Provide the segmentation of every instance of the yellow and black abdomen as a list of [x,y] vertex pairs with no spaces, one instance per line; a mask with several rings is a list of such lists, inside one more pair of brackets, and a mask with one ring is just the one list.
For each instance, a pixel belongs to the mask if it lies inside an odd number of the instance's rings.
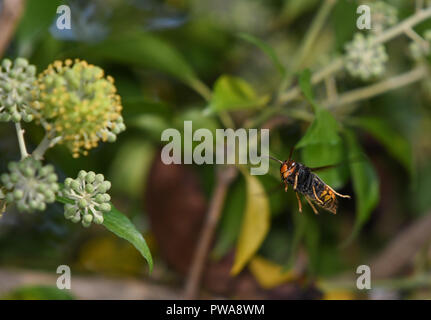
[[334,214],[336,214],[338,204],[336,195],[332,189],[320,179],[317,175],[313,174],[314,177],[313,182],[311,193],[312,194],[308,193],[309,198],[321,207],[329,211]]

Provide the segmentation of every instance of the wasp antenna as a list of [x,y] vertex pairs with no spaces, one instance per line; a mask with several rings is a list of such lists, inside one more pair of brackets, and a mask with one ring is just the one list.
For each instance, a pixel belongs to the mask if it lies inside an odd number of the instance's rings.
[[290,150],[288,161],[289,159],[290,161],[295,147],[293,145]]
[[271,156],[268,156],[269,159],[279,162],[281,164],[283,164],[283,161],[280,160]]

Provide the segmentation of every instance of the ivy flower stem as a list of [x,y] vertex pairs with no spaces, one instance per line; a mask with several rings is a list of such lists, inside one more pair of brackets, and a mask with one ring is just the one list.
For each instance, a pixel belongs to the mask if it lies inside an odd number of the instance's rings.
[[337,100],[332,102],[330,101],[323,102],[323,106],[324,106],[330,109],[336,109],[343,106],[348,104],[352,104],[362,100],[365,100],[391,90],[397,89],[423,79],[427,74],[427,70],[426,66],[422,65],[412,70],[407,72],[368,86],[350,91],[339,96]]
[[18,121],[15,125],[18,141],[19,146],[21,155],[21,159],[24,159],[28,157],[29,155],[26,148],[24,137],[24,132],[25,132],[22,128],[20,123]]
[[427,50],[429,49],[429,45],[427,41],[424,39],[411,28],[407,28],[405,31],[406,36],[407,36],[415,42],[420,46]]
[[[375,38],[375,44],[380,44],[385,43],[400,35],[400,34],[404,34],[414,27],[414,26],[431,17],[431,7],[417,11],[414,15],[413,15],[397,25],[385,31],[380,35]],[[340,57],[334,60],[322,70],[318,71],[312,75],[311,80],[312,85],[316,85],[322,81],[327,77],[339,71],[343,68],[344,64],[344,59]],[[299,97],[301,91],[298,85],[291,89],[280,96],[280,102],[286,103]]]
[[36,160],[42,160],[44,155],[48,149],[52,147],[59,142],[62,138],[63,137],[59,136],[53,139],[50,138],[48,134],[45,134],[44,138],[43,139],[33,152],[32,155]]

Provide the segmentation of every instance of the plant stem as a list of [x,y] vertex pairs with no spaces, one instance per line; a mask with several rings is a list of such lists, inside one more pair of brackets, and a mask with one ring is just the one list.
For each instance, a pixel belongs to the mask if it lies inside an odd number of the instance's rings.
[[201,231],[201,233],[188,275],[184,292],[184,299],[195,299],[200,285],[201,278],[216,227],[220,218],[228,189],[230,185],[236,176],[238,170],[233,166],[226,166],[217,171],[217,179],[215,189],[211,199],[205,223]]
[[332,102],[328,101],[324,102],[323,106],[333,109],[349,104],[350,104],[373,97],[388,91],[396,89],[408,85],[424,78],[427,74],[427,67],[422,65],[412,70],[407,72],[368,86],[350,91],[339,96],[338,99]]
[[[431,17],[431,7],[425,9],[417,11],[416,13],[399,24],[387,30],[377,37],[375,39],[375,44],[381,44],[386,42],[405,32],[426,19]],[[343,58],[339,57],[327,66],[321,70],[313,74],[311,80],[312,85],[318,84],[328,76],[333,74],[337,72],[343,68]],[[280,102],[286,103],[296,98],[300,95],[301,91],[299,87],[296,86],[280,96]]]
[[20,123],[18,121],[15,125],[18,141],[19,146],[21,155],[21,159],[23,159],[29,156],[29,155],[26,148],[24,137],[24,131],[22,128]]
[[296,71],[301,69],[305,60],[326,20],[330,13],[332,8],[335,4],[337,0],[325,0],[320,7],[315,17],[312,21],[312,23],[303,39],[300,46],[290,64],[289,71],[289,75],[284,76],[279,87],[276,100],[276,105],[283,103],[282,99],[283,91],[290,85],[291,81],[291,77]]
[[192,89],[193,89],[200,95],[208,102],[211,100],[211,96],[212,96],[211,90],[207,87],[205,83],[204,83],[198,79],[193,79],[189,81],[189,84]]
[[312,21],[311,25],[305,36],[300,48],[295,55],[295,59],[292,59],[292,63],[291,67],[295,70],[299,70],[303,68],[303,64],[318,35],[337,0],[324,0],[315,17]]
[[415,42],[420,46],[426,50],[429,50],[429,43],[419,35],[411,28],[409,28],[405,30],[405,34],[411,39]]
[[338,96],[336,82],[334,77],[333,76],[329,76],[325,78],[325,86],[327,94],[327,98],[329,102],[332,102],[336,100]]
[[48,134],[45,134],[44,138],[33,152],[32,155],[36,160],[42,160],[44,155],[48,149],[52,147],[60,141],[62,137],[60,136],[53,139],[50,139]]

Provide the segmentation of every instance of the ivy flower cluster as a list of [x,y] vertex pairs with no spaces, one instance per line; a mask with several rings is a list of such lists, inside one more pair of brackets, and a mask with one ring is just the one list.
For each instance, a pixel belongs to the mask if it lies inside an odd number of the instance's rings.
[[70,220],[75,223],[82,221],[82,225],[85,227],[89,227],[92,222],[99,224],[103,223],[103,212],[107,212],[111,210],[110,200],[110,196],[107,192],[111,187],[111,183],[105,180],[103,174],[96,174],[92,171],[88,172],[81,170],[76,179],[68,178],[65,181],[65,187],[62,193],[64,197],[73,201],[73,203],[67,204],[65,206],[65,218]]
[[116,92],[113,78],[109,76],[104,77],[104,71],[98,67],[79,60],[73,61],[69,59],[64,62],[57,61],[52,64],[38,77],[36,94],[39,101],[36,105],[37,113],[37,118],[51,137],[62,136],[61,142],[71,150],[73,157],[77,157],[81,154],[87,155],[89,149],[96,147],[99,141],[114,142],[118,134],[126,129],[121,114],[122,107],[120,97]]
[[22,121],[29,122],[33,120],[33,115],[32,106],[34,102],[33,97],[35,93],[34,84],[36,80],[36,67],[29,64],[27,60],[23,58],[18,58],[13,62],[7,58],[3,60],[0,67],[0,121],[9,121],[18,122]]
[[9,203],[16,203],[18,210],[22,212],[28,212],[37,210],[41,211],[45,210],[47,203],[55,202],[56,194],[59,190],[59,185],[57,182],[57,176],[52,165],[43,166],[41,162],[30,157],[18,162],[12,162],[8,164],[9,173],[4,173],[1,177],[1,181],[6,190],[6,201]]
[[385,64],[388,58],[384,45],[375,43],[373,36],[365,37],[362,33],[357,33],[352,41],[345,46],[346,53],[345,60],[345,67],[350,75],[354,77],[359,78],[365,81],[381,76],[385,70]]
[[[26,59],[18,58],[14,61],[5,58],[0,64],[0,121],[10,121],[15,122],[22,161],[8,163],[8,172],[0,175],[0,200],[8,205],[15,204],[20,212],[42,211],[60,195],[70,201],[65,207],[65,217],[75,222],[81,221],[86,228],[93,222],[97,224],[103,223],[103,213],[111,210],[110,197],[107,192],[112,184],[105,180],[103,175],[81,170],[76,179],[67,178],[61,191],[57,176],[52,165],[44,165],[41,161],[46,150],[57,143],[64,143],[72,152],[73,157],[77,157],[81,154],[87,155],[89,149],[96,147],[100,141],[115,142],[118,134],[126,129],[121,114],[122,109],[120,97],[116,92],[113,78],[105,75],[101,68],[79,60],[56,61],[36,77],[36,67],[29,64]],[[28,155],[25,143],[24,132],[21,128],[20,121],[28,122],[35,120],[45,128],[46,135],[32,155]]]

